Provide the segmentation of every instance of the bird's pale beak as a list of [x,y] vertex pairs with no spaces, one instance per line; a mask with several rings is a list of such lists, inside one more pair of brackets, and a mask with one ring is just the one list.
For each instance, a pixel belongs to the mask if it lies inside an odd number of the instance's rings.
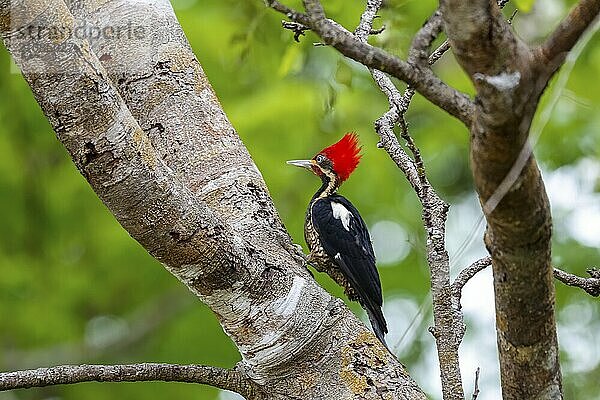
[[310,169],[312,169],[313,163],[313,161],[311,160],[290,160],[286,162],[288,163],[287,164],[305,168]]

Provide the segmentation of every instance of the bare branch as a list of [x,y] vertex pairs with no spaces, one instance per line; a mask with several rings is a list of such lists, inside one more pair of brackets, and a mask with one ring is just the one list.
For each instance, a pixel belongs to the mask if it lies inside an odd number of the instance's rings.
[[461,271],[455,279],[452,285],[453,291],[453,295],[457,300],[459,306],[462,293],[463,288],[469,280],[473,278],[476,274],[491,265],[492,261],[492,257],[486,257],[476,261],[466,268]]
[[432,65],[440,59],[446,51],[447,52],[450,48],[450,44],[446,39],[438,48],[431,53],[428,60],[430,66],[431,65]]
[[0,373],[0,391],[88,382],[133,382],[156,381],[204,384],[239,393],[247,397],[255,395],[256,389],[254,384],[237,371],[208,366],[196,365],[185,365],[154,363],[143,363],[139,364],[109,365],[66,365],[28,370]]
[[470,125],[474,104],[466,94],[460,92],[444,83],[428,68],[424,68],[407,63],[381,49],[360,41],[349,32],[326,18],[323,8],[318,0],[304,0],[305,8],[309,17],[312,30],[320,36],[325,43],[334,47],[346,56],[355,60],[368,67],[388,73],[408,83],[427,99],[457,118],[467,125]]
[[[427,258],[431,276],[431,291],[433,299],[435,326],[430,329],[436,341],[442,381],[442,388],[444,399],[464,399],[458,356],[458,347],[464,334],[464,325],[459,308],[454,306],[453,299],[446,295],[450,287],[449,272],[449,260],[445,245],[444,235],[448,206],[437,194],[429,184],[420,152],[409,133],[404,114],[408,108],[412,95],[402,96],[389,77],[381,71],[369,68],[373,78],[382,91],[387,95],[391,109],[375,122],[375,129],[380,138],[379,146],[384,148],[402,171],[415,191],[423,206],[423,220],[427,235]],[[362,32],[366,32],[372,23],[372,18],[382,1],[370,1],[361,19]],[[393,132],[395,124],[399,124],[408,149],[412,152],[414,159],[410,158]],[[359,40],[364,43],[368,36],[363,33]],[[415,93],[409,89],[408,92]]]
[[[427,235],[427,259],[431,276],[431,290],[434,308],[433,312],[435,326],[430,329],[436,341],[442,382],[443,399],[464,399],[458,356],[458,348],[464,334],[464,325],[459,307],[455,307],[453,299],[446,295],[450,287],[449,272],[449,260],[445,245],[444,235],[448,206],[437,194],[428,181],[420,152],[409,133],[404,114],[407,110],[414,91],[409,88],[403,96],[387,75],[378,70],[369,68],[373,78],[379,87],[386,95],[390,104],[390,110],[376,121],[375,129],[380,138],[379,146],[384,148],[404,174],[416,193],[423,206],[423,220]],[[372,21],[373,7],[376,11],[382,1],[370,1],[361,19],[361,25],[365,25],[362,31],[366,32]],[[413,155],[412,160],[398,141],[393,129],[396,124],[400,126],[402,138],[406,141],[406,145]],[[366,41],[367,36],[363,34],[359,39],[362,43]]]
[[421,200],[423,189],[422,184],[415,161],[411,159],[399,143],[398,139],[393,131],[394,126],[399,122],[407,108],[408,104],[391,80],[387,75],[380,71],[376,70],[370,70],[375,82],[387,97],[390,104],[390,109],[377,120],[375,122],[375,130],[380,138],[378,146],[385,149],[388,154],[404,174]]
[[582,0],[573,7],[568,15],[563,19],[559,25],[539,48],[536,52],[552,69],[551,74],[562,64],[567,54],[577,42],[583,33],[592,23],[596,18],[600,12],[600,0]]
[[373,22],[377,15],[378,10],[381,6],[381,0],[367,0],[367,4],[365,10],[361,15],[359,24],[354,31],[354,35],[358,40],[365,43],[368,37],[373,31]]
[[554,270],[554,277],[558,280],[569,286],[578,287],[585,291],[592,296],[596,297],[600,296],[600,270],[594,267],[587,270],[587,271],[591,278],[586,278],[580,277],[576,275],[571,274],[564,271],[555,267]]
[[411,46],[409,51],[408,62],[413,63],[425,64],[427,62],[429,55],[429,49],[434,40],[435,40],[442,30],[443,25],[443,21],[440,10],[438,8],[425,23],[421,29],[417,32],[412,41]]
[[[595,297],[600,296],[600,270],[594,267],[588,269],[589,278],[581,277],[564,271],[558,268],[554,267],[553,274],[555,278],[566,285],[579,288],[585,291],[589,294]],[[492,257],[485,257],[475,262],[461,271],[452,284],[453,288],[453,294],[460,302],[461,292],[466,283],[471,279],[479,272],[483,270],[492,264]]]
[[474,390],[472,396],[472,400],[476,400],[480,392],[479,387],[480,368],[478,367],[476,370],[475,375]]
[[285,15],[290,19],[295,22],[297,22],[303,25],[308,26],[310,25],[310,21],[307,15],[287,6],[276,0],[265,0],[265,5]]

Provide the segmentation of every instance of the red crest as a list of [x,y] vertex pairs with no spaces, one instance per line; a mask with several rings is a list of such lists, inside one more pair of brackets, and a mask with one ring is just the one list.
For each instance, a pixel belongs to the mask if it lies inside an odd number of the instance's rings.
[[358,136],[354,133],[347,133],[343,138],[336,143],[322,150],[320,153],[326,156],[332,162],[334,171],[339,177],[341,182],[345,181],[356,168],[360,160],[361,156],[360,152],[361,148],[359,144]]

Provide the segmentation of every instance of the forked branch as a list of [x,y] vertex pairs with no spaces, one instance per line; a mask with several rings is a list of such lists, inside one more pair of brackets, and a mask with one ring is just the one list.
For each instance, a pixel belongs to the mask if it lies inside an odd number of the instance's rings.
[[554,277],[566,285],[580,288],[592,296],[596,297],[600,296],[600,270],[594,267],[587,270],[587,272],[590,276],[589,279],[568,273],[558,268],[554,268]]

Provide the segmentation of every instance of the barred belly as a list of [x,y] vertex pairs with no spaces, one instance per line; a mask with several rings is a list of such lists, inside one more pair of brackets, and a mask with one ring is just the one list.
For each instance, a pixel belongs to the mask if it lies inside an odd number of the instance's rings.
[[325,273],[331,277],[337,284],[343,288],[346,295],[351,301],[357,301],[358,297],[355,291],[350,285],[346,278],[333,258],[326,254],[321,244],[318,234],[314,228],[311,217],[311,208],[309,207],[306,217],[304,231],[305,239],[309,249],[310,253],[308,261],[317,271]]

